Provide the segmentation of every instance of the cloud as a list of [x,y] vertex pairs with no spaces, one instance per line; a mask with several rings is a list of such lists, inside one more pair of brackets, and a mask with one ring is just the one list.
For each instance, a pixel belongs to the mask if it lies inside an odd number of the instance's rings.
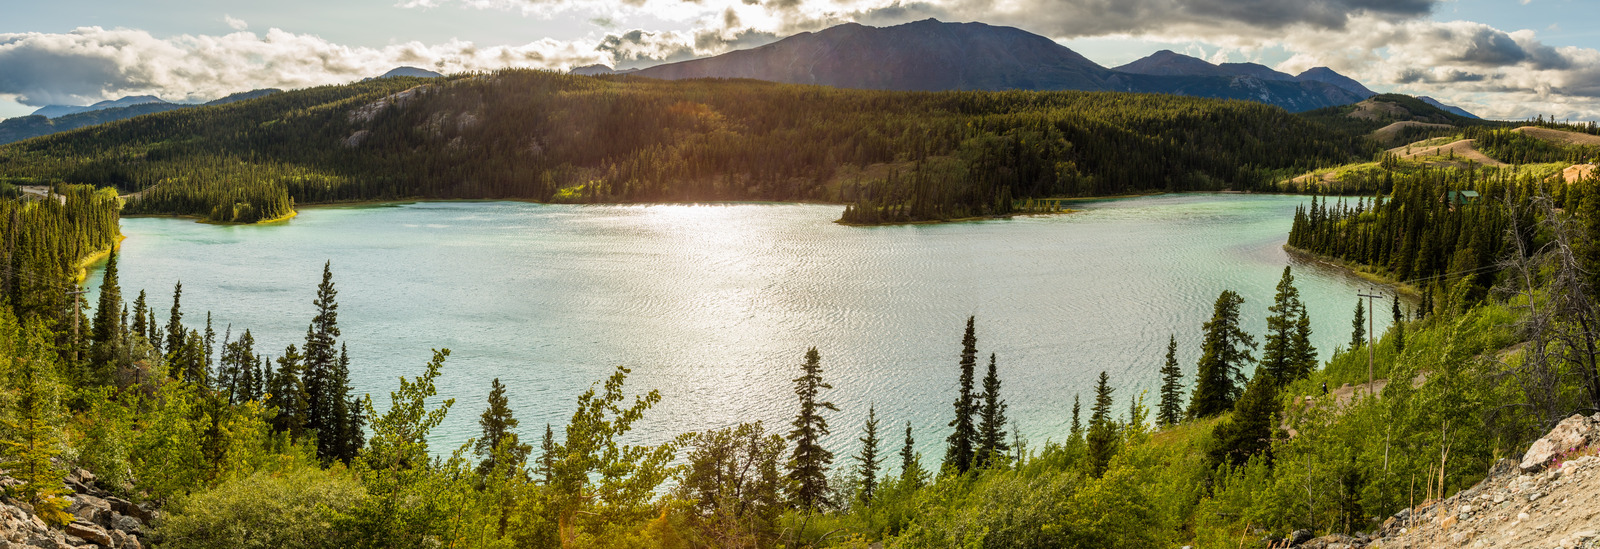
[[225,14],[223,20],[229,27],[236,31],[243,31],[248,29],[248,24],[244,21]]

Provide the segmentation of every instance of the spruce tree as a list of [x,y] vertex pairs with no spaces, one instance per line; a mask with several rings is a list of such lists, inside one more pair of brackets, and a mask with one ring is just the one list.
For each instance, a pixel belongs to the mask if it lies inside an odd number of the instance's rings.
[[978,411],[975,400],[974,389],[974,374],[976,359],[975,317],[969,317],[963,339],[963,350],[961,354],[959,366],[960,370],[958,399],[954,403],[955,417],[949,424],[954,430],[947,440],[947,451],[943,468],[958,474],[963,474],[972,467],[977,434],[973,419]]
[[1354,350],[1358,349],[1364,345],[1366,341],[1366,331],[1365,308],[1360,298],[1358,298],[1355,310],[1355,315],[1352,324],[1353,329],[1350,349]]
[[1175,425],[1182,420],[1182,399],[1181,384],[1182,372],[1176,356],[1177,346],[1174,334],[1170,338],[1165,362],[1160,371],[1162,379],[1160,391],[1160,401],[1157,416],[1157,421],[1160,426],[1166,427]]
[[169,351],[169,362],[176,378],[183,382],[202,387],[210,387],[209,373],[206,368],[203,338],[197,331],[190,330],[187,335],[179,338],[180,345],[176,348]]
[[1103,370],[1100,375],[1087,434],[1087,457],[1091,475],[1098,478],[1104,473],[1114,453],[1117,436],[1116,426],[1111,416],[1112,396],[1113,390],[1109,385],[1109,377]]
[[[1283,385],[1308,375],[1314,367],[1314,349],[1310,349],[1309,334],[1309,324],[1305,308],[1299,296],[1290,267],[1286,266],[1277,288],[1274,304],[1268,308],[1267,329],[1263,343],[1260,370],[1266,374],[1271,382]],[[1313,358],[1308,362],[1306,358],[1308,351]]]
[[1188,413],[1189,417],[1202,418],[1216,415],[1231,409],[1244,383],[1242,368],[1254,359],[1251,353],[1255,346],[1254,339],[1240,327],[1240,307],[1243,303],[1242,297],[1231,291],[1224,290],[1214,306],[1214,316],[1203,325],[1205,334],[1202,355],[1197,365],[1196,384],[1191,399]]
[[101,386],[110,384],[115,361],[123,344],[121,337],[125,331],[122,325],[122,300],[118,282],[117,263],[118,257],[114,247],[109,255],[100,288],[100,293],[96,311],[91,325],[90,336],[91,343],[90,362],[86,378],[79,381],[94,386]]
[[147,339],[151,339],[150,334],[151,330],[146,317],[150,314],[145,291],[141,289],[133,307],[131,330],[132,334]]
[[266,404],[277,411],[272,420],[272,426],[275,432],[288,433],[292,440],[300,440],[305,434],[309,404],[309,397],[304,384],[302,373],[302,356],[293,344],[287,346],[282,356],[278,358],[278,367],[269,384],[268,391],[270,396]]
[[1081,405],[1080,400],[1080,395],[1074,394],[1074,403],[1072,409],[1072,418],[1069,438],[1069,442],[1074,443],[1083,442],[1084,430],[1080,420]]
[[521,470],[531,450],[531,445],[521,443],[518,436],[513,430],[518,427],[519,421],[514,418],[506,396],[506,388],[496,377],[491,384],[491,391],[488,397],[488,406],[480,417],[481,436],[475,443],[474,452],[480,459],[478,473],[482,476],[486,476],[503,466],[508,473],[514,473]]
[[0,441],[7,449],[2,465],[18,483],[8,488],[7,492],[29,503],[38,517],[54,527],[72,522],[73,516],[66,510],[74,501],[65,498],[73,493],[64,487],[65,473],[57,463],[66,444],[62,434],[65,416],[61,408],[59,374],[43,335],[43,330],[31,329],[25,334],[18,334],[15,321],[8,312],[0,322],[0,337],[18,337],[18,356],[3,358],[12,363],[7,388],[10,395],[6,412],[3,416],[4,431],[0,433]]
[[1007,406],[1000,396],[1001,383],[997,375],[995,355],[992,353],[986,377],[983,382],[982,404],[979,413],[981,419],[978,431],[978,443],[973,466],[979,468],[988,467],[1003,459],[1010,447],[1006,440],[1005,426],[1007,421],[1005,413]]
[[814,347],[809,349],[802,367],[803,374],[793,380],[799,403],[799,410],[787,438],[795,444],[787,477],[790,481],[790,500],[796,508],[808,511],[815,510],[830,505],[827,473],[833,459],[833,454],[821,446],[821,439],[829,434],[826,420],[821,414],[821,410],[838,411],[837,407],[831,402],[818,400],[820,390],[833,388],[821,379],[820,353]]
[[1392,312],[1393,318],[1393,328],[1395,335],[1396,349],[1397,353],[1403,351],[1405,347],[1405,334],[1404,315],[1401,309],[1398,294],[1393,295],[1393,308]]
[[926,474],[921,465],[920,454],[915,452],[912,425],[908,419],[905,426],[905,435],[904,444],[901,451],[902,465],[901,481],[912,487],[919,487],[923,485]]
[[1232,415],[1217,425],[1213,432],[1214,446],[1209,453],[1212,460],[1219,463],[1241,464],[1253,456],[1270,451],[1272,438],[1277,430],[1277,415],[1279,411],[1278,384],[1259,373],[1250,383],[1243,395],[1237,402]]
[[170,356],[178,352],[182,349],[186,332],[181,322],[182,315],[181,308],[181,280],[174,285],[173,303],[167,325],[167,336],[164,346],[166,353]]
[[877,492],[878,486],[878,472],[882,459],[878,455],[878,441],[877,430],[878,422],[875,412],[875,405],[869,405],[869,415],[864,427],[863,436],[857,439],[862,444],[859,454],[855,456],[856,466],[856,473],[860,481],[859,502],[864,505],[870,504]]
[[340,382],[334,379],[339,360],[336,348],[336,338],[341,334],[337,322],[337,292],[332,281],[331,262],[327,262],[313,304],[317,309],[317,314],[308,326],[302,351],[304,355],[303,377],[308,398],[307,430],[316,432],[319,439],[319,457],[325,460],[332,459],[328,452],[338,444],[330,439],[335,437],[342,419],[338,416],[336,408],[341,406],[336,395]]
[[364,443],[364,421],[361,401],[350,396],[352,390],[348,382],[349,361],[347,350],[342,344],[336,361],[324,380],[324,397],[330,405],[326,418],[330,430],[325,436],[319,434],[319,454],[326,460],[338,460],[348,464],[355,458]]
[[554,471],[553,467],[558,449],[554,441],[553,432],[551,425],[547,423],[541,446],[541,452],[539,460],[538,472],[541,476],[544,484],[547,485],[552,481]]

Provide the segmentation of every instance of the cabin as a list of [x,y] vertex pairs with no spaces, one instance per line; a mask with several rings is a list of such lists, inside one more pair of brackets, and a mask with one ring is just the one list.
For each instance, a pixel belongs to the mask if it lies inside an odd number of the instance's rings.
[[1468,190],[1464,191],[1448,191],[1443,198],[1443,201],[1449,205],[1452,210],[1459,206],[1469,205],[1475,203],[1479,197],[1479,193],[1475,191]]

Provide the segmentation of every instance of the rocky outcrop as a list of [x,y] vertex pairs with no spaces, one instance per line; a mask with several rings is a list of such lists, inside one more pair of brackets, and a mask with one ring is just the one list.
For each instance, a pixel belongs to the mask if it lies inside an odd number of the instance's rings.
[[[141,549],[149,546],[147,522],[155,518],[157,511],[146,505],[141,505],[113,496],[96,485],[94,475],[80,468],[67,477],[65,485],[74,491],[68,510],[75,520],[59,529],[50,527],[35,515],[28,504],[9,497],[0,496],[0,549],[57,549],[76,548]],[[0,486],[11,486],[19,482],[0,474]]]
[[1562,421],[1548,434],[1530,446],[1519,466],[1523,473],[1535,473],[1561,455],[1572,450],[1587,447],[1600,441],[1600,413],[1591,418],[1580,415],[1574,415]]

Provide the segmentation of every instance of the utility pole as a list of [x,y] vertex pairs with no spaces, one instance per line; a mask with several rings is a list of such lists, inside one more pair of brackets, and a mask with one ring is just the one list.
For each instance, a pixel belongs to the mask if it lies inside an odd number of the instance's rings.
[[1378,298],[1383,298],[1384,296],[1375,294],[1374,290],[1370,289],[1368,291],[1374,293],[1368,294],[1358,292],[1358,297],[1364,297],[1368,299],[1367,316],[1369,327],[1367,331],[1369,354],[1369,379],[1367,387],[1370,396],[1373,392],[1373,366],[1375,355],[1375,349],[1376,339],[1374,329],[1374,319],[1375,315],[1373,307],[1373,299]]

